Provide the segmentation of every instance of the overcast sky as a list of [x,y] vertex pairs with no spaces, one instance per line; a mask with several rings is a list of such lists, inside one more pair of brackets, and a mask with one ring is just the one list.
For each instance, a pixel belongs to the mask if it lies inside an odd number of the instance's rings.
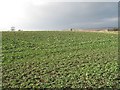
[[[116,1],[116,2],[107,2],[65,2],[43,2],[45,1],[38,2],[38,0],[0,0],[3,3],[0,3],[0,11],[2,11],[0,14],[0,30],[6,30],[10,29],[11,26],[15,26],[17,28],[15,29],[32,30],[55,30],[73,28],[91,28],[110,27],[117,27],[118,25],[118,5],[117,0]],[[96,0],[98,1],[100,0]]]

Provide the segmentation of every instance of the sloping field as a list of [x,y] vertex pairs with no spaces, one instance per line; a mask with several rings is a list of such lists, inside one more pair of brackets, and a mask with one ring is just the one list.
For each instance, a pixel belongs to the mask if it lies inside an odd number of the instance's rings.
[[3,32],[2,35],[2,45],[3,61],[2,65],[3,69],[3,88],[64,88],[99,88],[115,88],[115,89],[119,88],[118,73],[118,35],[116,34],[101,33],[93,32],[95,33],[89,32],[73,32],[65,31],[67,32],[57,31],[32,31],[26,32],[23,31],[19,32]]
[[[118,34],[119,32],[118,31],[120,30],[116,31],[111,31],[113,30],[109,31],[107,30],[109,29],[80,29],[74,30],[73,28],[73,31],[78,32],[92,32],[105,33],[112,34],[110,33],[114,34]],[[70,31],[69,29],[68,31]]]

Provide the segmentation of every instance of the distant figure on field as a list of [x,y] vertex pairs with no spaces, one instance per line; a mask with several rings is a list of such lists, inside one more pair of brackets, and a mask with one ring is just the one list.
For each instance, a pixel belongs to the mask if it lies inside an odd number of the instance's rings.
[[22,31],[20,28],[18,31]]

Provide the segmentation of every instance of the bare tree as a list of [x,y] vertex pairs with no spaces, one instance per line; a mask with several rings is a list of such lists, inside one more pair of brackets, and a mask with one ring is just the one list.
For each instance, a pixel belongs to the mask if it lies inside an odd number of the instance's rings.
[[11,27],[11,31],[15,31],[15,27]]

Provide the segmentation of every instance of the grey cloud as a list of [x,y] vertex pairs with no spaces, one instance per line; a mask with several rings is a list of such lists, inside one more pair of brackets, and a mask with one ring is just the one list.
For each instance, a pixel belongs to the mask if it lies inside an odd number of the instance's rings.
[[87,28],[94,27],[92,28],[103,27],[117,27],[117,20],[113,18],[117,18],[118,16],[118,9],[117,2],[60,2],[52,3],[52,2],[48,4],[43,6],[37,6],[30,4],[28,8],[26,10],[28,20],[26,24],[25,22],[25,28],[40,29],[56,29],[73,28]]

